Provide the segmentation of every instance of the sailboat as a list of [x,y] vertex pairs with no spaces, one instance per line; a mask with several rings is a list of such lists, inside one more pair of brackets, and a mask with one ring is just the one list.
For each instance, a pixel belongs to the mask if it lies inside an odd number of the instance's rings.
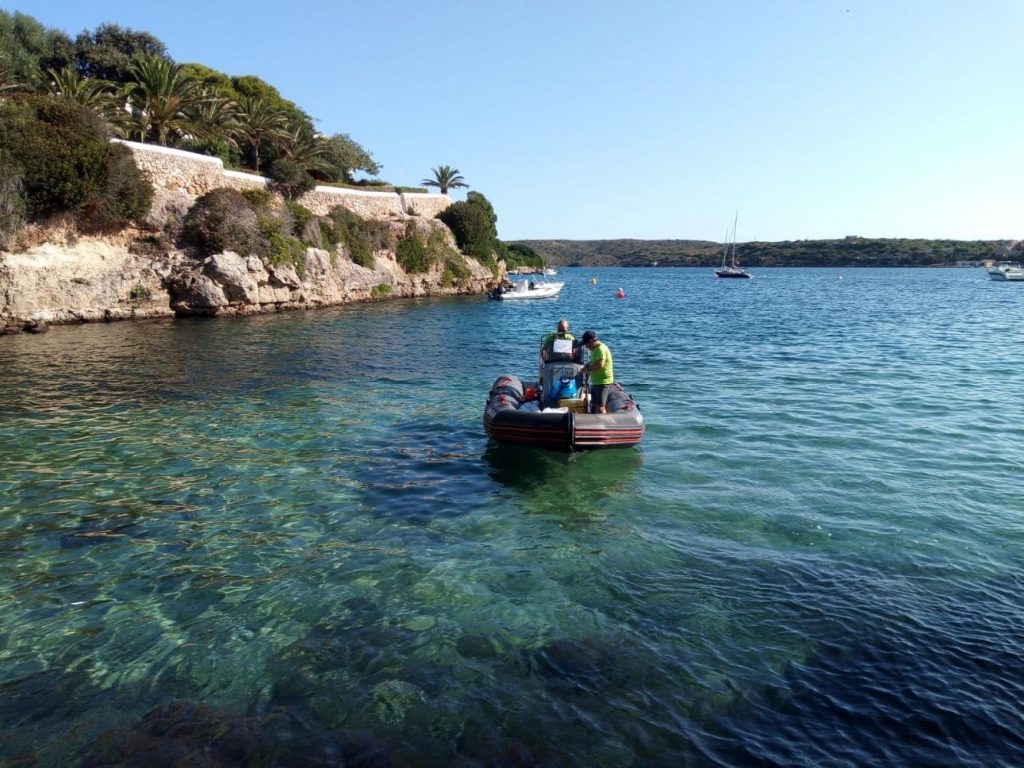
[[717,278],[752,278],[750,274],[737,264],[736,259],[736,236],[738,217],[738,212],[736,213],[732,230],[731,239],[727,231],[722,267],[714,272]]

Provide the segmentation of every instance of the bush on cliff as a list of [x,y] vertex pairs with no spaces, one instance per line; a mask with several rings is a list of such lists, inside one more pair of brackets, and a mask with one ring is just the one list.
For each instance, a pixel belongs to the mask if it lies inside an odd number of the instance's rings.
[[478,205],[461,201],[453,204],[436,216],[450,228],[461,251],[470,255],[493,270],[497,268],[493,253],[496,247],[495,229],[494,224],[485,209]]
[[218,188],[199,198],[185,217],[182,236],[185,242],[197,248],[204,257],[225,251],[233,251],[241,255],[257,254],[264,245],[256,213],[252,205],[241,192],[228,188]]
[[232,251],[243,256],[258,255],[268,264],[275,266],[293,265],[301,278],[305,275],[305,245],[292,235],[295,227],[294,206],[280,204],[271,194],[263,190],[248,190],[241,192],[227,188],[219,188],[199,198],[186,215],[182,237],[185,243],[194,246],[203,257],[226,251]]
[[407,273],[426,273],[436,264],[443,261],[447,272],[460,277],[468,276],[468,270],[457,252],[453,250],[440,229],[432,229],[424,240],[415,222],[409,221],[407,225],[403,238],[399,240],[396,249],[396,259]]
[[271,187],[288,200],[295,200],[303,194],[314,189],[316,185],[316,181],[306,170],[303,166],[291,158],[284,157],[273,161],[268,170],[268,175],[271,180]]
[[331,210],[327,218],[320,223],[325,244],[332,250],[339,244],[344,246],[351,260],[355,263],[370,269],[374,267],[374,251],[395,248],[395,239],[387,222],[376,220],[366,220],[344,207],[338,206]]
[[6,152],[0,149],[0,249],[8,249],[13,245],[16,235],[25,222],[25,205],[22,184],[22,173],[20,169],[14,166]]
[[79,220],[84,229],[95,231],[116,231],[129,222],[143,219],[152,206],[153,190],[136,165],[131,151],[121,144],[110,144],[107,155],[107,172],[98,193],[81,204]]
[[95,113],[68,100],[39,96],[21,96],[0,103],[0,145],[8,151],[10,164],[21,172],[25,210],[28,219],[36,219],[62,212],[72,212],[83,227],[91,229],[115,229],[144,218],[152,201],[152,189],[142,176],[126,148],[110,143],[105,125]]
[[291,226],[290,220],[269,216],[258,216],[259,230],[265,241],[261,245],[260,255],[264,257],[266,262],[274,266],[293,265],[300,279],[305,277],[305,246],[297,239],[289,234]]

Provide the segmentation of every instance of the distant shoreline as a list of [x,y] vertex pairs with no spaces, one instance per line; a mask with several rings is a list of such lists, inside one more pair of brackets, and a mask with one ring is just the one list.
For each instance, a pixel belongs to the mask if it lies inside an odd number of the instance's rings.
[[[1024,258],[1019,241],[1005,240],[973,241],[907,239],[879,239],[848,237],[843,239],[737,243],[737,259],[743,266],[752,268],[771,267],[888,267],[960,267],[959,262],[982,262],[1009,258],[1019,260]],[[613,266],[652,267],[656,261],[659,267],[713,267],[721,265],[723,245],[711,240],[519,240],[541,254],[545,262],[553,266]]]

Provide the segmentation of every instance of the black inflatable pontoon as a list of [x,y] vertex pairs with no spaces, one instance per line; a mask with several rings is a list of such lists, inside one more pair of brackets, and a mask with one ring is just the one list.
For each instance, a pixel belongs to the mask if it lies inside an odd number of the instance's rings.
[[558,361],[544,364],[541,382],[524,384],[519,378],[509,375],[499,377],[492,386],[484,412],[484,426],[489,436],[501,442],[531,445],[562,450],[586,449],[604,447],[627,447],[639,443],[645,432],[644,419],[638,406],[619,384],[613,384],[609,394],[606,414],[588,414],[588,389],[585,379],[581,379],[582,366],[577,362]]

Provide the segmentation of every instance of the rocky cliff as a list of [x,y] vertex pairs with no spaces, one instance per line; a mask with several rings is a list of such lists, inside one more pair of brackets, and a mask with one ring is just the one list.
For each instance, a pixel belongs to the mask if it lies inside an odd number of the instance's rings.
[[[445,277],[439,264],[424,274],[407,274],[391,251],[376,251],[373,269],[361,267],[342,255],[315,248],[305,250],[301,270],[291,264],[275,266],[252,254],[221,253],[199,260],[176,248],[145,253],[145,232],[124,232],[115,237],[79,237],[57,228],[35,235],[44,241],[16,253],[0,252],[0,326],[11,332],[24,328],[33,329],[44,323],[68,323],[188,315],[242,315],[284,310],[319,307],[386,298],[485,292],[495,285],[498,279],[476,261],[464,257],[469,276],[456,280]],[[441,229],[449,239],[451,234],[439,221],[417,221],[418,229]],[[404,229],[406,222],[396,220],[393,225]]]
[[[505,274],[496,274],[469,257],[454,257],[462,264],[456,275],[441,262],[425,273],[410,274],[401,267],[393,250],[376,250],[372,269],[358,265],[339,247],[335,252],[308,247],[297,264],[275,265],[254,254],[226,252],[200,258],[178,247],[167,236],[170,222],[180,222],[199,195],[219,187],[264,189],[266,179],[224,171],[218,159],[144,145],[128,145],[156,191],[148,220],[139,228],[104,237],[83,237],[64,221],[26,230],[16,251],[0,253],[0,331],[41,330],[48,323],[66,323],[189,315],[247,314],[317,307],[388,298],[485,292],[496,285]],[[412,226],[425,240],[438,233],[452,254],[457,252],[451,232],[432,216],[452,203],[445,195],[374,193],[318,187],[301,200],[317,215],[337,205],[385,223],[398,239]]]

